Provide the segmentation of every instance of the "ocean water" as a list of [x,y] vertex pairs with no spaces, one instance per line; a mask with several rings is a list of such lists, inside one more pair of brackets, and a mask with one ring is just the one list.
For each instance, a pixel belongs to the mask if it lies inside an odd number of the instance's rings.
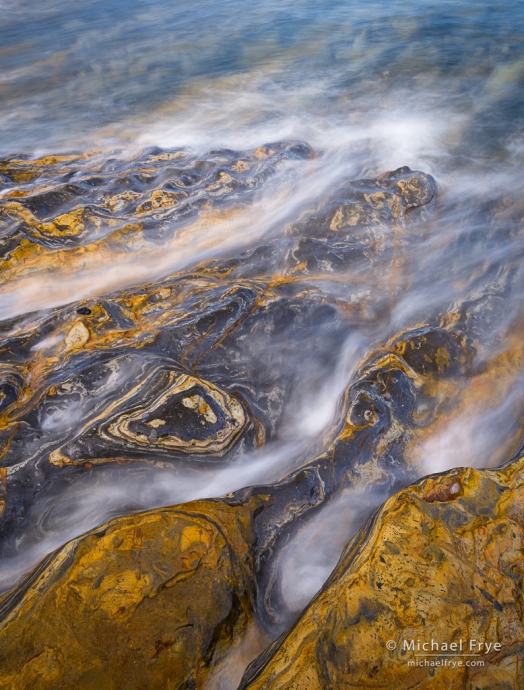
[[[280,140],[304,141],[315,150],[315,159],[296,166],[290,187],[271,187],[233,223],[203,225],[188,241],[177,237],[165,247],[113,254],[111,263],[55,267],[51,274],[44,264],[35,263],[30,275],[8,277],[0,289],[0,316],[11,319],[160,279],[195,265],[262,242],[278,225],[293,219],[345,181],[406,166],[432,174],[438,183],[438,216],[429,235],[401,249],[402,271],[389,296],[388,308],[371,315],[347,340],[321,386],[309,372],[302,372],[302,397],[289,412],[279,437],[253,460],[212,474],[171,479],[153,474],[146,486],[131,475],[100,487],[87,479],[81,494],[67,491],[44,515],[38,533],[2,564],[2,583],[5,588],[55,546],[119,513],[208,496],[217,496],[255,482],[275,481],[289,469],[287,462],[304,444],[313,443],[333,423],[338,399],[364,354],[400,331],[452,310],[466,299],[473,303],[489,290],[493,296],[476,333],[477,376],[452,421],[436,425],[419,449],[427,473],[462,465],[495,466],[516,451],[523,427],[522,313],[524,240],[524,2],[345,2],[335,1],[185,2],[89,0],[78,5],[61,0],[45,2],[0,0],[0,156],[38,157],[60,153],[88,153],[95,162],[130,159],[149,147],[180,148],[199,156],[216,149],[249,150]],[[282,567],[282,586],[293,611],[300,610],[327,577],[349,537],[384,495],[370,501],[339,502],[289,552]],[[358,289],[350,282],[322,288],[347,295]],[[13,185],[3,185],[0,200],[13,192]],[[33,181],[15,187],[29,193]],[[366,290],[379,290],[370,276]]]
[[437,174],[466,168],[470,172],[515,164],[521,145],[522,117],[521,86],[524,52],[521,29],[524,7],[516,2],[442,2],[437,5],[420,2],[263,2],[243,4],[231,0],[221,3],[87,1],[80,8],[65,2],[17,2],[2,0],[2,26],[0,30],[2,154],[10,154],[120,146],[167,145],[221,146],[291,137],[307,139],[313,146],[342,150],[349,145],[371,146],[379,165],[431,163]]

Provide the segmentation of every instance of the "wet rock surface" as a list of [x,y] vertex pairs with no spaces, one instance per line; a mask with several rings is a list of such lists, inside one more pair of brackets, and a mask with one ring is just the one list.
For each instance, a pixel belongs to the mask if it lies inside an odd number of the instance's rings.
[[[277,226],[272,241],[231,258],[207,261],[158,283],[34,314],[7,324],[8,334],[0,345],[0,374],[5,392],[1,401],[0,433],[4,447],[2,463],[8,475],[1,550],[11,553],[21,523],[31,519],[32,507],[42,492],[49,503],[64,483],[80,482],[86,470],[110,463],[144,462],[159,467],[205,468],[231,462],[277,438],[283,423],[303,392],[304,369],[308,372],[307,387],[329,375],[348,335],[368,320],[385,299],[385,293],[336,296],[321,281],[334,279],[342,286],[347,273],[388,270],[398,244],[415,238],[435,200],[435,182],[430,176],[403,168],[376,178],[347,183],[313,212],[305,211],[299,221]],[[183,204],[205,198],[204,211],[191,207],[199,222],[212,222],[212,204],[234,205],[238,196],[233,178],[254,194],[266,179],[284,187],[293,165],[314,156],[308,145],[294,142],[267,145],[249,153],[221,151],[196,160],[184,151],[150,151],[131,161],[106,161],[92,184],[96,158],[55,157],[38,161],[6,160],[1,165],[8,183],[30,183],[30,189],[18,188],[2,197],[5,237],[27,226],[14,212],[10,196],[16,195],[18,206],[49,219],[53,213],[77,214],[95,200],[100,208],[133,181],[136,190],[126,204],[116,203],[107,210],[143,234],[142,214],[146,200],[171,183],[188,189]],[[432,366],[403,362],[398,343],[384,360],[373,365],[352,395],[349,427],[337,430],[327,442],[332,463],[338,453],[346,454],[352,427],[374,439],[398,417],[401,424],[415,425],[413,404],[422,380],[459,375],[467,355],[451,334],[432,335],[422,329],[416,338],[427,345]],[[36,264],[27,261],[27,238],[17,240],[16,249],[7,257],[17,278],[32,270],[51,271],[58,260],[73,270],[78,257],[106,257],[92,228],[63,257],[60,253],[68,238],[41,244]],[[158,233],[168,213],[170,232],[192,232],[193,224],[182,226],[178,206],[169,205],[153,221]],[[385,384],[377,372],[385,367],[396,371],[399,377]],[[68,197],[63,190],[64,178],[80,181]],[[227,167],[233,177],[220,188]],[[133,245],[128,232],[122,239],[125,247]],[[250,195],[239,195],[243,205],[250,203]],[[294,464],[306,464],[311,455]]]
[[387,688],[522,688],[521,660],[523,647],[522,544],[524,533],[523,492],[524,460],[521,456],[503,469],[482,471],[467,468],[425,478],[390,498],[348,544],[334,572],[291,630],[278,639],[248,668],[239,689]]
[[[428,304],[424,321],[399,330],[394,316],[399,294],[411,287],[405,266],[438,226],[437,185],[430,175],[405,168],[347,182],[274,218],[270,233],[168,276],[161,280],[4,321],[0,352],[0,466],[1,555],[14,560],[63,525],[83,524],[74,507],[93,492],[91,525],[100,525],[58,548],[0,601],[0,688],[161,688],[222,690],[235,653],[247,661],[278,636],[246,673],[242,688],[441,687],[434,683],[470,683],[516,682],[521,635],[518,607],[508,608],[514,580],[490,552],[517,553],[520,459],[501,471],[456,470],[409,485],[427,473],[426,451],[442,424],[459,419],[473,398],[488,409],[505,397],[524,366],[518,315],[509,296],[518,284],[521,269],[516,261],[497,271],[488,262],[464,281],[463,295],[443,310]],[[125,253],[180,249],[203,229],[261,208],[268,188],[291,195],[297,167],[310,165],[315,153],[305,143],[284,141],[249,151],[215,151],[199,157],[185,151],[154,149],[130,159],[98,160],[96,154],[0,162],[4,191],[0,204],[4,245],[4,279],[11,282],[111,261]],[[117,483],[182,482],[187,475],[212,479],[217,471],[241,469],[271,444],[284,443],[291,418],[299,415],[303,393],[336,378],[336,366],[350,338],[359,335],[372,345],[343,385],[332,423],[318,437],[287,456],[275,481],[259,482],[218,497],[139,512],[144,506],[131,492],[125,503],[113,503]],[[282,553],[335,501],[377,493],[385,498],[398,491],[348,545],[336,570],[294,626],[281,588]],[[408,631],[431,630],[456,639],[466,622],[504,647],[486,676],[411,668],[383,645],[390,638],[400,647]],[[487,347],[495,323],[512,332],[506,353]],[[389,338],[372,338],[377,314],[391,319]],[[522,419],[508,435],[508,447],[522,436]],[[495,219],[484,243],[501,233]]]
[[159,688],[202,687],[210,671],[253,621],[253,585],[250,550],[253,544],[252,515],[255,501],[250,505],[232,508],[218,502],[197,502],[119,519],[70,543],[46,560],[19,589],[14,591],[1,603],[2,637],[0,644],[0,688],[24,687],[55,688],[84,687]]

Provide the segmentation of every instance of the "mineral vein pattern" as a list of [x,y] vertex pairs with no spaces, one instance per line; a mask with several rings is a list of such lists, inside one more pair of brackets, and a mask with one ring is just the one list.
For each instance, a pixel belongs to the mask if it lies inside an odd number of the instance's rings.
[[[475,400],[487,409],[501,401],[524,366],[524,354],[513,301],[506,299],[522,269],[517,263],[483,275],[443,312],[428,305],[426,319],[398,332],[393,326],[383,341],[373,340],[373,322],[392,310],[392,291],[405,289],[407,251],[438,230],[437,186],[432,176],[405,168],[345,183],[314,204],[302,201],[289,217],[274,216],[271,233],[257,236],[255,214],[263,211],[265,194],[291,194],[298,170],[314,169],[315,153],[303,142],[280,142],[251,151],[213,151],[200,157],[183,150],[148,150],[136,158],[101,160],[97,153],[30,160],[13,157],[0,162],[0,282],[17,287],[62,272],[101,270],[145,256],[165,267],[165,278],[125,289],[4,320],[0,345],[0,552],[5,562],[16,563],[55,533],[55,545],[13,576],[0,601],[0,688],[19,690],[87,688],[125,690],[322,690],[347,688],[504,689],[524,687],[522,601],[524,513],[524,461],[520,451],[500,470],[455,469],[428,477],[423,448],[445,423],[455,419]],[[256,464],[269,444],[282,442],[307,387],[319,386],[330,376],[349,339],[360,334],[371,345],[344,385],[332,423],[322,437],[291,453],[274,482],[257,481],[226,494],[145,507],[140,502],[112,505],[109,487],[159,476],[170,482],[206,477]],[[298,618],[288,616],[281,580],[283,554],[327,508],[378,493],[388,499],[348,542],[333,573]],[[418,644],[454,644],[473,656],[454,657],[456,664],[425,665]],[[513,335],[506,350],[481,359],[493,324],[510,324]],[[222,244],[219,251],[184,269],[184,252],[202,236]],[[89,492],[100,494],[89,532],[79,528],[74,507]],[[228,233],[241,226],[250,241],[228,245]],[[181,264],[173,273],[163,255],[180,252]],[[523,430],[514,428],[514,452]],[[494,220],[491,240],[501,228]]]

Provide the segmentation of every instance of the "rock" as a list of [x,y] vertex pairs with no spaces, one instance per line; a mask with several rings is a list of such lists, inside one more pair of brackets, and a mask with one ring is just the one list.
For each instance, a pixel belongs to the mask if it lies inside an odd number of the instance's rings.
[[55,272],[68,265],[72,270],[105,265],[112,270],[116,260],[135,248],[154,248],[172,238],[189,220],[196,221],[202,215],[218,217],[224,209],[237,209],[250,201],[254,195],[276,177],[281,185],[289,175],[285,169],[313,155],[310,146],[296,142],[273,143],[263,158],[255,151],[237,152],[228,150],[212,151],[200,157],[183,150],[164,151],[155,147],[129,159],[108,159],[95,152],[79,155],[46,157],[38,160],[0,159],[0,170],[6,191],[0,202],[0,284],[35,272]]
[[293,627],[271,645],[248,669],[238,690],[313,690],[366,688],[431,689],[439,688],[492,689],[522,687],[521,663],[524,637],[522,580],[524,573],[522,546],[524,535],[524,456],[508,465],[498,470],[459,469],[425,478],[390,498],[347,545],[335,570]]
[[[426,478],[393,496],[376,512],[347,546],[336,569],[294,626],[266,649],[248,669],[239,690],[354,688],[517,688],[524,635],[522,584],[524,569],[521,548],[524,531],[523,495],[524,457],[499,470],[460,469]],[[0,688],[89,688],[109,683],[114,688],[203,688],[221,663],[226,670],[228,655],[240,646],[250,627],[263,623],[257,603],[260,515],[266,525],[279,490],[268,486],[266,491],[250,489],[241,497],[189,503],[118,518],[68,543],[49,557],[0,603]],[[429,656],[451,651],[477,656]]]
[[88,341],[90,336],[89,331],[83,323],[82,321],[77,321],[75,324],[67,334],[65,338],[65,343],[70,349],[76,348],[80,348],[84,346]]
[[[432,176],[401,168],[377,178],[352,181],[330,191],[315,208],[306,208],[296,223],[282,223],[271,240],[227,258],[205,261],[160,282],[30,315],[0,340],[0,384],[7,391],[0,401],[0,441],[4,448],[1,464],[8,472],[0,553],[13,555],[25,530],[39,530],[39,499],[48,510],[64,487],[82,486],[86,468],[95,473],[110,464],[125,473],[128,464],[138,462],[164,470],[180,468],[204,473],[232,462],[278,437],[305,390],[330,375],[350,333],[375,317],[373,310],[390,290],[389,273],[392,258],[403,242],[416,242],[423,218],[431,215],[437,190]],[[129,160],[100,161],[96,156],[47,158],[40,161],[5,160],[0,168],[15,184],[27,178],[31,189],[7,189],[1,204],[11,278],[62,267],[74,276],[76,256],[82,267],[92,254],[102,265],[117,245],[128,249],[139,232],[158,244],[168,229],[190,233],[189,218],[210,222],[210,210],[247,202],[268,183],[285,189],[295,168],[313,155],[308,145],[283,141],[249,152],[215,151],[200,157],[181,151],[150,150]],[[378,349],[382,358],[359,369],[358,382],[348,387],[336,422],[324,442],[290,464],[307,469],[321,457],[314,476],[330,477],[322,494],[328,500],[337,488],[361,475],[361,483],[410,481],[417,475],[414,463],[407,467],[400,456],[407,437],[431,422],[444,400],[462,385],[470,348],[458,336],[433,324],[401,337],[421,339],[421,350],[434,364],[421,366],[414,355],[393,342]],[[354,270],[374,271],[378,281],[373,295],[338,297],[317,287],[317,280],[349,278]],[[81,233],[72,235],[60,217],[71,214],[114,220],[116,230],[99,237],[96,223],[86,220]],[[25,252],[29,242],[40,258],[34,263]],[[285,480],[287,494],[297,479]]]
[[253,618],[254,588],[251,549],[254,539],[252,520],[258,501],[254,499],[249,505],[231,507],[216,501],[202,501],[119,518],[70,542],[46,559],[21,586],[0,602],[0,688],[11,689],[119,688],[134,689],[201,688],[212,670],[231,647],[237,645]]
[[[289,624],[279,583],[280,554],[332,500],[355,493],[400,491],[361,531],[344,552],[340,565],[294,627],[267,649],[244,677],[245,688],[423,687],[475,681],[475,687],[493,687],[495,670],[468,667],[461,677],[447,667],[408,667],[401,653],[407,635],[442,634],[451,645],[467,629],[480,640],[502,646],[491,659],[502,682],[514,672],[522,632],[519,626],[519,514],[518,463],[499,471],[458,470],[403,488],[425,473],[424,442],[443,419],[451,419],[497,379],[497,399],[502,399],[523,365],[523,355],[478,364],[477,352],[496,320],[511,322],[511,271],[496,271],[480,285],[472,268],[471,291],[442,312],[435,308],[424,320],[373,346],[344,387],[331,428],[309,448],[286,460],[287,474],[273,483],[247,487],[223,497],[139,513],[135,502],[114,506],[103,491],[131,475],[143,483],[157,472],[176,480],[184,472],[207,478],[272,441],[280,441],[289,415],[297,415],[304,388],[315,389],[332,373],[350,334],[372,330],[379,314],[392,314],[392,295],[408,285],[401,249],[418,245],[435,208],[436,186],[432,176],[403,167],[375,178],[349,181],[286,217],[263,243],[182,270],[161,281],[29,315],[2,326],[5,336],[0,343],[1,555],[8,559],[74,517],[60,503],[63,492],[82,501],[88,486],[101,494],[93,509],[93,521],[128,512],[70,542],[51,555],[0,602],[0,688],[173,688],[177,690],[214,690],[234,655],[244,659]],[[2,161],[0,171],[11,187],[1,199],[3,278],[16,281],[34,273],[102,269],[124,253],[155,249],[159,258],[173,237],[193,243],[193,232],[231,218],[270,186],[285,194],[298,166],[314,155],[308,145],[284,141],[251,151],[215,151],[199,157],[183,151],[150,150],[130,160],[101,161],[94,156]]]

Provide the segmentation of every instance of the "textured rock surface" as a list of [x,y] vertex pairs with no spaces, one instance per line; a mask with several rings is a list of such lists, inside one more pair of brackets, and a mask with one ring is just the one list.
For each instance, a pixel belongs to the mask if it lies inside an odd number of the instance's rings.
[[[50,510],[62,521],[56,498],[65,489],[85,481],[86,473],[127,473],[129,464],[139,462],[161,471],[179,468],[206,472],[229,463],[277,438],[285,422],[296,410],[304,391],[331,374],[348,334],[374,320],[390,289],[395,253],[404,242],[417,242],[421,226],[434,207],[435,182],[430,176],[402,168],[377,178],[351,181],[328,193],[315,208],[279,222],[270,240],[230,257],[206,261],[161,282],[34,314],[2,324],[6,334],[0,343],[0,419],[1,467],[6,470],[1,548],[5,556],[16,552],[20,530],[39,531]],[[217,220],[215,210],[249,205],[266,184],[285,191],[292,183],[295,165],[305,165],[313,155],[308,145],[292,142],[272,144],[250,152],[215,151],[199,158],[182,151],[151,150],[133,159],[100,161],[97,155],[52,157],[37,161],[5,160],[0,166],[7,187],[1,201],[5,259],[3,275],[12,282],[63,268],[74,276],[76,263],[112,261],[111,251],[143,255],[149,245],[167,254],[167,235],[191,239],[198,223],[211,227]],[[323,444],[289,464],[302,467],[327,451],[323,496],[330,495],[345,472],[354,448],[363,448],[363,464],[374,458],[366,482],[391,479],[387,463],[397,466],[400,474],[411,478],[413,467],[405,468],[400,455],[408,430],[429,423],[452,388],[460,385],[470,357],[464,336],[434,326],[402,335],[378,351],[381,357],[359,372],[359,382],[343,402],[337,424]],[[96,224],[84,222],[83,231],[71,235],[74,217],[90,213],[104,218],[105,235],[100,238]],[[429,359],[422,367],[404,346],[412,340]],[[344,282],[356,276],[359,290],[347,292]],[[371,295],[365,281],[375,284]],[[342,464],[336,477],[332,466]]]
[[254,588],[251,549],[254,538],[252,515],[258,505],[256,499],[246,506],[230,507],[219,502],[197,502],[117,519],[105,526],[71,542],[45,561],[24,584],[0,603],[0,688],[13,689],[88,688],[157,689],[200,688],[211,670],[231,646],[237,644],[252,620]]
[[[428,175],[403,167],[375,178],[352,180],[322,194],[315,205],[298,203],[286,217],[277,217],[266,234],[156,282],[4,321],[0,346],[0,511],[2,518],[0,553],[12,561],[48,536],[79,534],[84,518],[75,506],[89,495],[90,527],[127,512],[57,550],[0,602],[0,688],[159,688],[223,690],[234,656],[245,664],[291,622],[280,580],[284,550],[334,501],[390,495],[427,473],[426,445],[475,401],[485,411],[505,400],[523,369],[522,339],[510,294],[518,286],[519,266],[506,270],[489,261],[464,278],[459,297],[445,309],[424,305],[424,323],[408,318],[409,328],[398,330],[399,295],[410,288],[409,254],[435,230],[435,181]],[[430,630],[457,637],[466,623],[479,635],[493,625],[503,649],[496,682],[515,682],[520,629],[507,604],[518,572],[517,536],[493,526],[505,509],[504,496],[518,508],[517,469],[498,473],[470,470],[428,480],[402,492],[351,543],[337,570],[294,628],[261,656],[244,681],[264,688],[437,687],[434,683],[469,682],[469,677],[409,666],[384,647],[385,641]],[[229,234],[231,219],[254,218],[269,186],[284,194],[291,192],[297,166],[309,166],[314,155],[307,145],[292,142],[269,145],[251,152],[213,151],[204,156],[156,149],[129,160],[100,161],[96,154],[29,161],[9,159],[0,164],[5,189],[0,204],[4,279],[22,286],[33,277],[108,265],[127,254],[150,260],[197,242],[219,226]],[[284,443],[288,419],[300,415],[304,396],[332,378],[348,341],[356,333],[373,347],[337,390],[342,391],[332,425],[284,459],[275,478],[216,498],[137,514],[144,507],[126,487],[169,478],[171,488],[188,476],[212,480],[215,472],[245,469],[267,442]],[[485,343],[502,322],[510,332],[503,353]],[[481,248],[502,238],[495,220],[487,233],[474,238]],[[184,489],[176,487],[178,498],[148,498],[147,507],[185,500]],[[508,449],[522,434],[522,420],[507,432]],[[509,573],[491,555],[507,553]],[[475,687],[492,688],[476,668]],[[374,326],[392,319],[377,339]],[[444,249],[453,258],[458,244]]]
[[242,207],[270,180],[279,174],[279,185],[292,173],[289,164],[311,156],[310,148],[301,144],[275,144],[271,148],[263,147],[250,152],[216,151],[200,158],[187,151],[150,149],[137,157],[108,159],[96,151],[81,155],[50,156],[37,160],[26,160],[14,157],[0,161],[0,173],[5,191],[0,203],[0,284],[31,274],[34,270],[55,271],[66,261],[72,268],[103,262],[109,266],[122,254],[163,246],[190,220],[209,219]]
[[[522,688],[523,618],[524,458],[520,458],[501,470],[460,469],[423,479],[389,499],[347,546],[335,571],[292,629],[269,646],[247,671],[241,689],[412,688]],[[257,518],[273,500],[270,486],[266,494],[252,489],[242,501],[199,501],[117,519],[71,542],[43,562],[28,579],[0,602],[0,688],[203,688],[214,670],[240,643],[257,618],[255,558]],[[452,644],[469,656],[436,656],[449,651]]]
[[[522,579],[524,572],[522,549],[524,534],[524,457],[499,470],[458,469],[423,479],[389,499],[347,546],[334,572],[292,629],[270,646],[249,668],[240,687],[244,690],[325,690],[329,688],[387,688],[507,690],[524,687],[522,668],[524,639]],[[443,656],[456,643],[455,652],[479,656]],[[463,664],[453,668],[452,662]]]

